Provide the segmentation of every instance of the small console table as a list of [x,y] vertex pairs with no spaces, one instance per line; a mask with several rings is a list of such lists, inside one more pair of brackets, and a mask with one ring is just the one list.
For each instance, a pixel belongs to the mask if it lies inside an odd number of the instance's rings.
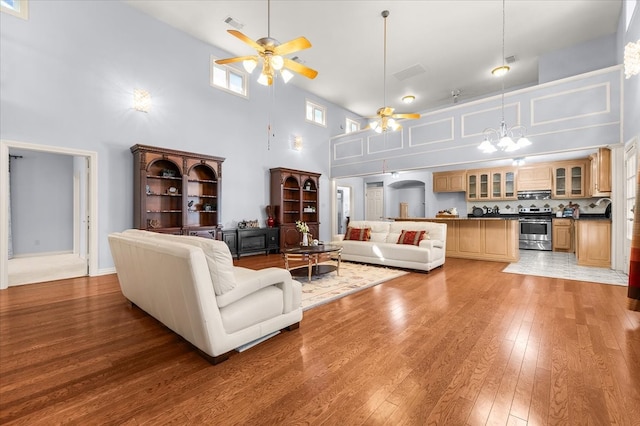
[[232,255],[239,259],[242,255],[246,255],[263,253],[268,254],[272,252],[279,253],[279,227],[273,227],[271,228],[250,228],[223,230],[222,235],[223,241],[228,245]]

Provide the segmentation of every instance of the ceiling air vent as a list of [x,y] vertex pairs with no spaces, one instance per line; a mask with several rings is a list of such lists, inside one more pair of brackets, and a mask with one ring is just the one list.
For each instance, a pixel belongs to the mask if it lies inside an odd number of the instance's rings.
[[506,64],[511,64],[515,62],[516,62],[516,58],[513,54],[512,56],[506,57],[505,60]]
[[402,81],[421,74],[427,72],[421,64],[417,64],[403,70],[395,73],[392,75],[400,81]]
[[241,30],[244,26],[245,25],[236,20],[230,16],[227,16],[224,20],[224,22],[233,27],[239,30],[240,28]]

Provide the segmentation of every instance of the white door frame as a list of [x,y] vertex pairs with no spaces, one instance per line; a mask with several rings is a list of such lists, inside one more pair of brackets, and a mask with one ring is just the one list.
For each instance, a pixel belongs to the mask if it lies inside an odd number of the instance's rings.
[[[0,198],[0,235],[4,236],[0,240],[0,290],[8,288],[8,223],[9,219],[8,210],[8,198],[5,194],[9,193],[8,171],[9,163],[9,148],[68,155],[86,157],[88,162],[87,207],[87,214],[89,219],[88,234],[88,254],[89,276],[96,276],[98,271],[97,204],[97,152],[34,144],[8,140],[0,140],[0,178],[0,194],[3,194]],[[74,234],[83,221],[77,224],[74,216]]]

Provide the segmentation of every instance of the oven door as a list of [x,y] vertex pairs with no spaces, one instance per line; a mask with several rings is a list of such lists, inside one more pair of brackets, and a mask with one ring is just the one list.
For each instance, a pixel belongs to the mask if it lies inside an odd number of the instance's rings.
[[519,243],[519,248],[523,249],[540,250],[552,250],[551,238],[552,234],[552,223],[551,219],[545,218],[520,218],[519,221],[520,228]]

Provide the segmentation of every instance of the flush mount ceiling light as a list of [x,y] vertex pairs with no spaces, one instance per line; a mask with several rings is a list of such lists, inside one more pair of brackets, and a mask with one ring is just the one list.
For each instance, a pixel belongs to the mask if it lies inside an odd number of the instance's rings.
[[[399,130],[403,127],[395,120],[400,118],[415,119],[420,118],[420,114],[415,113],[403,114],[394,114],[394,108],[387,106],[378,109],[376,118],[369,123],[369,127],[377,133],[381,133],[389,130],[394,131]],[[390,15],[388,9],[381,12],[384,23],[384,32],[383,81],[383,93],[384,103],[386,106],[386,62],[387,40],[387,17]]]
[[[499,128],[488,128],[483,131],[484,141],[477,147],[484,153],[492,153],[499,149],[506,152],[512,152],[524,147],[531,145],[531,143],[526,137],[526,128],[521,125],[517,125],[510,128],[506,125],[504,117],[504,77],[501,81],[502,94],[501,92],[501,110],[502,118]],[[502,9],[502,51],[503,65],[493,70],[505,69],[503,76],[510,68],[504,64],[505,58],[504,52],[505,48],[505,0],[503,0]],[[517,142],[513,140],[517,138]]]
[[628,79],[632,76],[640,74],[640,39],[636,43],[630,42],[625,46],[624,54],[624,58],[625,78]]
[[491,72],[494,76],[499,77],[501,77],[505,75],[510,71],[510,67],[506,65],[502,65],[493,69]]
[[403,97],[402,98],[402,102],[408,104],[410,104],[414,102],[415,100],[415,96],[413,95],[407,95]]
[[227,30],[227,32],[243,41],[257,51],[257,55],[236,57],[232,58],[217,60],[215,62],[220,65],[237,62],[242,62],[245,69],[250,73],[256,68],[260,60],[262,60],[262,69],[257,83],[267,86],[271,86],[278,70],[285,83],[289,81],[293,76],[292,71],[303,75],[313,80],[319,72],[283,56],[311,47],[311,43],[304,37],[300,37],[282,44],[270,37],[270,0],[267,3],[268,10],[267,16],[268,36],[254,41],[242,33],[236,30]]

